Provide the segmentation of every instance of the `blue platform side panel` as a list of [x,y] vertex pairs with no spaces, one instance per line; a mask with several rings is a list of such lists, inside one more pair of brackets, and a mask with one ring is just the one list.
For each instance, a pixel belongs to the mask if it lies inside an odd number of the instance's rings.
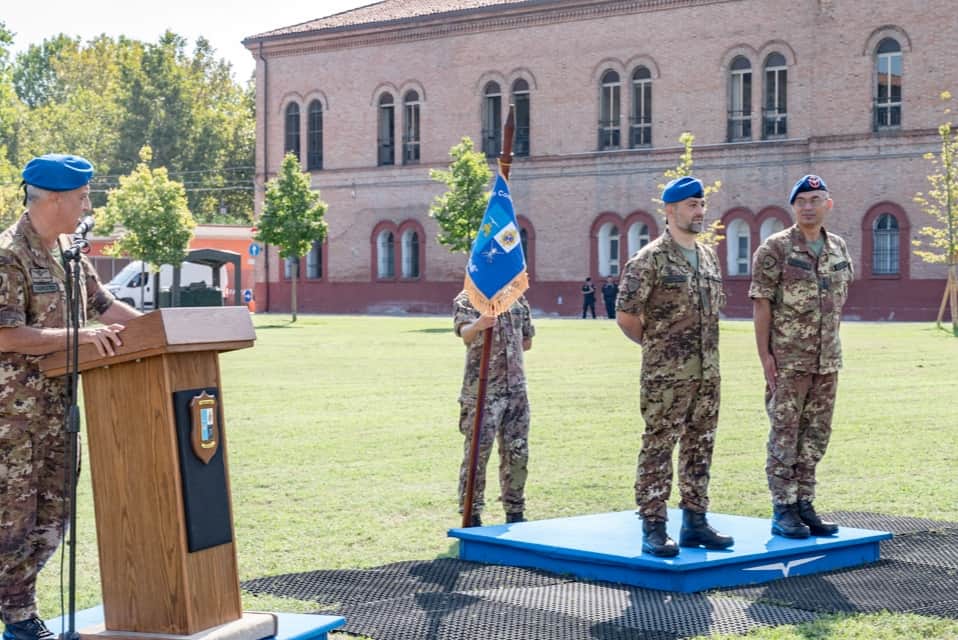
[[[729,550],[713,551],[684,547],[676,558],[659,558],[641,553],[641,521],[630,511],[590,515],[514,524],[450,530],[449,535],[459,539],[459,558],[469,561],[539,569],[560,574],[570,574],[584,579],[625,584],[668,591],[694,592],[721,587],[763,583],[785,577],[812,574],[874,562],[880,558],[880,540],[891,538],[891,533],[842,527],[837,535],[794,540],[770,535],[768,519],[716,514],[709,514],[710,521],[718,530],[735,536],[735,545]],[[681,513],[672,509],[669,521],[669,534],[677,539]]]

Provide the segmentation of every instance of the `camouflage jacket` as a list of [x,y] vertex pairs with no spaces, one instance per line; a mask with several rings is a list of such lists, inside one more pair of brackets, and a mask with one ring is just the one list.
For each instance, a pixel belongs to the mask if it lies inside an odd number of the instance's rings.
[[718,258],[712,249],[696,242],[699,266],[697,271],[688,261],[668,231],[667,231],[639,251],[628,261],[622,274],[616,306],[616,310],[635,315],[644,314],[645,322],[642,344],[642,380],[682,380],[700,378],[719,378],[718,324],[720,308],[726,304]]
[[830,373],[841,369],[842,357],[839,330],[842,311],[854,273],[853,264],[843,238],[823,230],[826,242],[818,258],[808,247],[803,234],[796,224],[789,228],[772,235],[759,247],[753,258],[752,281],[749,290],[750,299],[762,298],[771,300],[770,348],[778,368],[814,373]]
[[[0,328],[32,327],[37,328],[62,328],[66,326],[65,272],[59,258],[45,246],[30,222],[28,215],[24,214],[15,224],[0,234]],[[59,401],[62,397],[65,382],[61,379],[48,379],[39,372],[38,363],[41,357],[11,352],[0,352],[0,419],[18,416],[36,415],[39,406],[46,402]],[[82,280],[86,305],[81,305],[81,323],[105,311],[113,302],[113,296],[103,288],[92,264],[84,257],[81,261],[84,276]]]
[[[493,341],[490,353],[487,382],[487,397],[502,395],[525,388],[526,382],[524,371],[523,341],[536,335],[531,319],[531,309],[525,298],[521,297],[507,312],[499,315],[492,329]],[[469,345],[467,349],[463,383],[459,400],[475,399],[477,393],[481,355],[485,332],[481,332]],[[454,329],[457,336],[461,336],[462,329],[481,315],[469,301],[467,294],[463,291],[454,299]]]

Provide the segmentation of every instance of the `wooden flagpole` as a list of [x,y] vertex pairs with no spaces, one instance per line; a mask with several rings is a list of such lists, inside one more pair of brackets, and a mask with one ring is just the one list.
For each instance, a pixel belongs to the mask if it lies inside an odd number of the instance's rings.
[[[469,452],[469,466],[465,491],[462,518],[462,528],[471,526],[472,513],[479,452],[480,430],[483,418],[487,384],[489,362],[493,337],[493,327],[483,330],[483,346],[480,362],[480,368],[475,413]],[[508,115],[503,131],[502,148],[498,163],[500,172],[504,179],[508,181],[511,168],[513,141],[515,127],[514,122],[514,105],[510,104]]]

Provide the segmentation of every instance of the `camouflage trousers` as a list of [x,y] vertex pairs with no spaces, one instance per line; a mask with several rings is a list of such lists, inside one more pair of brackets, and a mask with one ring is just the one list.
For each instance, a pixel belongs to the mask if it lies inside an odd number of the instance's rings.
[[786,370],[779,370],[774,394],[766,387],[766,407],[771,426],[767,446],[766,472],[773,505],[793,504],[800,500],[815,500],[815,469],[825,454],[831,433],[831,424],[838,379],[837,373],[817,374]]
[[[528,436],[530,421],[530,412],[526,389],[486,399],[479,437],[479,448],[473,497],[472,514],[481,514],[485,503],[484,496],[487,463],[490,456],[494,440],[498,442],[500,499],[506,513],[517,513],[525,510],[524,489],[527,476],[528,448]],[[459,512],[463,513],[465,491],[470,462],[469,455],[475,418],[475,400],[461,400],[459,431],[464,435],[464,453],[460,471],[458,494],[459,498]]]
[[66,518],[65,475],[65,457],[66,441],[61,411],[50,411],[30,419],[3,419],[0,423],[0,616],[5,623],[21,621],[37,615],[36,588],[37,575],[59,546]]
[[667,520],[667,502],[670,497],[673,471],[672,458],[676,442],[680,444],[678,477],[681,500],[679,508],[705,513],[709,507],[708,489],[711,460],[718,420],[720,397],[720,378],[676,381],[642,382],[640,405],[645,428],[642,438],[642,447],[638,457],[635,492],[639,515],[644,519],[663,521]]

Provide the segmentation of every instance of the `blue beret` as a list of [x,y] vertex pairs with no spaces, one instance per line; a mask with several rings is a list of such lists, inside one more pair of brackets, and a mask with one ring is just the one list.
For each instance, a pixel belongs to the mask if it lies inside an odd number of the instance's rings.
[[828,191],[827,185],[823,179],[816,175],[805,175],[794,184],[789,197],[789,204],[793,204],[796,197],[799,193],[819,190]]
[[686,176],[670,181],[666,186],[662,193],[661,199],[665,203],[672,203],[679,202],[688,198],[693,197],[700,198],[704,197],[704,187],[702,181],[690,176]]
[[32,159],[25,166],[22,172],[22,178],[25,184],[52,191],[66,191],[76,189],[88,184],[93,177],[94,171],[93,165],[87,160],[79,156],[59,154],[47,154]]

